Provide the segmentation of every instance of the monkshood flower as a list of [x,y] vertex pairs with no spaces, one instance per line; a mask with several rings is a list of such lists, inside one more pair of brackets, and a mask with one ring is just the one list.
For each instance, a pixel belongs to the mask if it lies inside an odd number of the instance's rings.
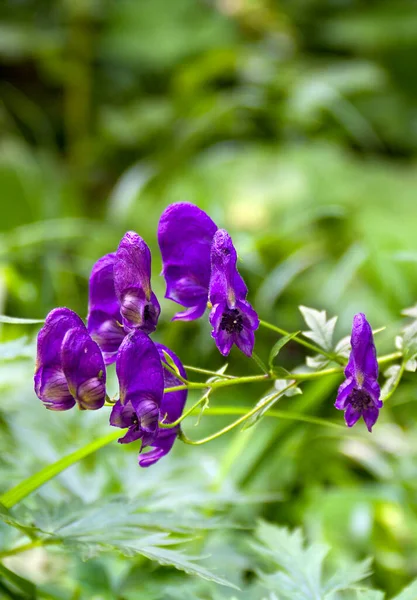
[[128,443],[142,439],[142,448],[153,443],[158,432],[158,422],[164,387],[163,369],[158,351],[152,340],[143,332],[137,329],[125,337],[119,349],[116,361],[116,372],[119,380],[120,392],[119,400],[114,404],[110,417],[110,425],[122,428],[128,428],[127,433],[117,441],[121,443]]
[[210,323],[213,327],[212,335],[221,354],[228,355],[234,343],[238,348],[248,356],[252,355],[255,340],[254,331],[259,327],[259,320],[258,315],[246,299],[247,288],[236,267],[237,255],[231,239],[227,231],[220,229],[214,234],[211,251],[211,274],[209,292],[209,298],[212,305],[210,316]]
[[155,330],[160,312],[160,306],[156,297],[152,291],[150,282],[151,264],[151,254],[149,248],[139,235],[133,232],[127,232],[120,242],[117,252],[108,254],[99,259],[93,267],[90,278],[89,287],[89,300],[88,329],[93,338],[99,345],[103,353],[106,364],[110,364],[116,360],[118,350],[126,334],[135,329],[139,329],[149,334]]
[[81,409],[89,409],[93,410],[101,408],[104,404],[106,393],[105,387],[106,377],[105,367],[101,351],[96,342],[92,340],[81,318],[74,312],[67,308],[58,308],[51,311],[48,315],[43,326],[38,335],[37,344],[37,356],[34,380],[36,394],[49,410],[67,410],[71,408],[77,403]]
[[371,327],[363,313],[359,313],[354,316],[351,337],[351,351],[348,363],[344,372],[347,380],[339,387],[335,408],[345,411],[345,420],[348,427],[352,427],[362,416],[370,433],[378,417],[379,410],[384,405],[380,399],[380,388],[377,380],[378,376],[378,365]]
[[162,273],[166,281],[166,297],[189,309],[175,315],[173,320],[180,320],[191,321],[202,316],[207,305],[210,276],[210,249],[217,226],[205,212],[193,204],[187,203],[178,203],[168,206],[161,216],[158,227],[158,240],[163,262],[163,269]]
[[[180,426],[178,425],[170,429],[164,428],[158,428],[158,433],[155,440],[149,445],[154,449],[139,456],[139,466],[146,467],[153,465],[168,453],[171,449],[176,439]],[[187,389],[164,393],[160,407],[160,418],[165,423],[172,423],[180,417],[183,411],[187,397]],[[161,361],[168,363],[164,355],[164,351],[171,357],[179,372],[182,377],[186,379],[186,373],[182,364],[178,357],[169,349],[161,344],[156,344]],[[164,384],[165,388],[177,386],[182,383],[175,376],[167,370],[163,368]]]

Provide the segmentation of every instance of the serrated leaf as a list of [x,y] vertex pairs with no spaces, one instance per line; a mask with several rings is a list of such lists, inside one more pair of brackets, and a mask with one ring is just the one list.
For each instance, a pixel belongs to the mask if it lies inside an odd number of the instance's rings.
[[292,333],[287,335],[281,338],[275,343],[270,352],[268,362],[270,369],[272,369],[274,360],[278,355],[282,348],[289,342],[301,332],[299,331]]
[[19,324],[23,325],[44,323],[44,319],[29,319],[13,317],[4,315],[0,315],[0,323],[15,324],[19,325]]
[[417,304],[413,306],[408,308],[401,311],[401,313],[403,316],[407,316],[412,318],[417,319]]
[[269,566],[268,573],[262,572],[260,578],[264,585],[277,594],[280,600],[311,600],[311,598],[321,598],[329,600],[336,598],[335,593],[340,590],[355,590],[359,581],[363,579],[369,575],[369,560],[341,568],[323,582],[324,562],[330,548],[321,544],[306,545],[299,529],[292,532],[287,529],[261,522],[256,533],[257,541],[252,547],[264,563]]
[[350,351],[351,347],[351,343],[350,336],[345,336],[336,344],[335,348],[335,352],[336,354],[345,358],[348,358]]
[[400,365],[391,365],[384,373],[385,378],[386,376],[386,380],[381,390],[381,400],[383,401],[387,399],[393,392],[396,388],[398,384],[401,377],[402,371]]
[[334,317],[328,320],[327,319],[326,311],[320,311],[304,306],[299,306],[299,309],[304,319],[310,330],[302,332],[304,336],[312,340],[322,348],[328,351],[332,350],[333,342],[333,335],[335,327],[337,321],[337,317]]
[[325,368],[329,363],[330,362],[327,358],[319,354],[312,357],[310,356],[306,356],[306,366],[314,370],[321,370]]

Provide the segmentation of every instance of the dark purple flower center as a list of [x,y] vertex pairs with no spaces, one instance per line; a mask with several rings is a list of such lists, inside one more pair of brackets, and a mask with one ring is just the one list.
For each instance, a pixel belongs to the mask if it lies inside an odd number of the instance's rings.
[[243,318],[238,309],[228,309],[223,313],[220,325],[221,330],[225,330],[228,334],[236,333],[240,333],[243,328]]
[[140,425],[138,417],[135,412],[131,416],[131,426],[132,426],[134,431],[139,431],[140,427]]
[[143,315],[144,321],[146,321],[150,319],[152,315],[151,314],[151,307],[148,303],[144,308],[144,312]]
[[353,408],[357,411],[362,411],[365,409],[369,408],[369,406],[373,404],[372,398],[365,390],[361,389],[354,389],[349,398],[351,404]]

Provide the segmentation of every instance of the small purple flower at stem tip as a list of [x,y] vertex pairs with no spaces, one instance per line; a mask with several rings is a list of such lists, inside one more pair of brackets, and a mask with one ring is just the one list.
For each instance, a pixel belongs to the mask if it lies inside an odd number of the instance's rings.
[[210,314],[210,322],[213,327],[212,335],[221,354],[228,355],[234,343],[237,347],[248,356],[252,355],[255,341],[254,332],[259,326],[259,320],[258,315],[246,299],[247,288],[237,269],[237,255],[229,234],[221,228],[214,235],[211,251],[211,274],[209,294],[209,298],[213,307]]
[[127,434],[118,441],[121,443],[127,443],[141,439],[143,447],[152,443],[157,435],[159,411],[163,395],[164,381],[162,367],[158,351],[152,340],[143,332],[137,329],[126,337],[120,347],[116,362],[116,372],[119,380],[120,392],[120,398],[113,407],[110,417],[110,425],[122,428],[128,428]]
[[94,410],[101,408],[104,404],[106,393],[105,389],[106,377],[105,367],[102,355],[98,346],[91,338],[83,322],[79,316],[68,308],[58,308],[53,310],[48,314],[43,327],[38,334],[36,366],[34,380],[36,393],[49,410],[68,410],[78,403],[80,408]]
[[371,327],[363,313],[359,313],[354,316],[351,339],[351,351],[348,363],[344,372],[347,380],[339,388],[335,406],[339,410],[345,410],[345,422],[348,427],[352,427],[362,416],[370,433],[378,417],[379,410],[384,405],[380,399],[380,388],[378,382],[378,365]]
[[187,310],[176,314],[172,320],[181,320],[190,321],[201,317],[206,309],[210,277],[210,249],[217,226],[205,212],[193,204],[183,202],[172,204],[165,209],[161,216],[158,227],[158,241],[162,257],[163,265],[162,273],[166,282],[166,298],[170,299],[187,308]]
[[[149,445],[154,449],[139,456],[139,466],[146,467],[153,465],[168,453],[172,448],[177,437],[180,426],[178,425],[170,429],[166,428],[159,428],[155,440]],[[160,407],[160,419],[167,423],[172,423],[181,417],[186,402],[188,390],[184,389],[176,391],[164,393]],[[161,344],[156,344],[159,355],[162,362],[167,363],[164,351],[171,357],[177,367],[180,374],[183,378],[186,378],[186,372],[180,360],[173,351]],[[177,379],[174,375],[167,370],[163,368],[164,384],[165,388],[181,385],[181,381]]]

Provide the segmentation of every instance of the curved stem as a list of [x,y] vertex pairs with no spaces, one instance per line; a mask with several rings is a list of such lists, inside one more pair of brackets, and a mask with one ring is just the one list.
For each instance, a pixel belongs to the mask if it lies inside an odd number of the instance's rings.
[[[269,410],[264,415],[265,417],[278,418],[288,420],[292,420],[334,428],[345,431],[346,427],[325,419],[320,418],[289,411]],[[229,415],[241,415],[246,414],[246,407],[221,406],[223,407],[208,408],[205,412],[210,415],[216,416]]]
[[52,545],[61,543],[61,541],[57,539],[37,539],[37,540],[18,546],[9,550],[0,551],[0,559],[1,559],[31,550],[36,548],[41,547],[48,545]]
[[195,404],[186,411],[176,420],[170,423],[158,422],[158,425],[160,428],[167,429],[173,428],[179,424],[206,400],[206,396],[204,394],[203,397],[198,400]]
[[[331,360],[345,366],[346,362],[344,358],[328,352],[323,349],[308,342],[301,338],[296,335],[291,339],[295,342],[309,349],[318,354],[325,356]],[[289,332],[265,321],[260,320],[260,325],[278,333],[281,335],[291,335]]]
[[187,386],[186,384],[163,389],[164,393],[186,389],[198,389],[217,388],[240,384],[243,383],[249,383],[262,381],[266,381],[273,378],[269,374],[264,374],[260,375],[241,377],[236,377],[232,379],[225,380],[212,382],[188,382]]
[[[270,396],[263,401],[265,402],[258,403],[255,407],[238,419],[221,430],[207,437],[200,440],[194,441],[190,439],[181,431],[179,433],[179,438],[185,443],[192,445],[202,445],[211,441],[227,433],[244,422],[256,413],[260,411],[264,407],[271,403],[273,396]],[[278,397],[282,395],[290,388],[297,384],[293,382],[282,390],[278,391],[275,395]]]
[[228,375],[214,371],[197,367],[195,367],[188,365],[184,365],[184,369],[192,371],[195,372],[209,375],[225,379],[234,379],[235,377],[236,376]]

